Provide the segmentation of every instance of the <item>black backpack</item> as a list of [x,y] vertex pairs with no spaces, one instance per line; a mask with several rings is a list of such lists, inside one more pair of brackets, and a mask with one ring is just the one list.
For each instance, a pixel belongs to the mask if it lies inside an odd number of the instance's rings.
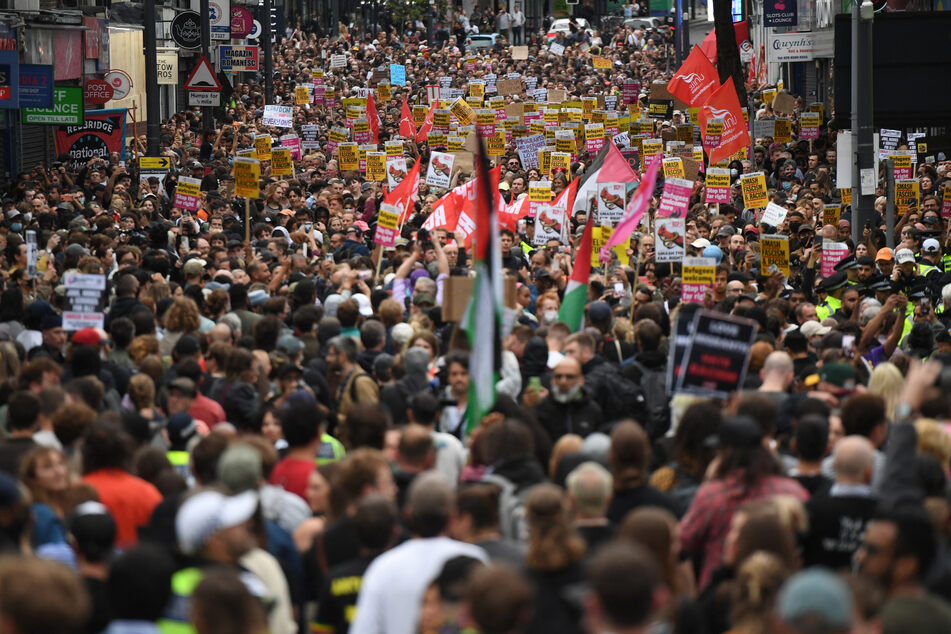
[[666,433],[670,425],[670,402],[666,390],[666,371],[662,369],[650,369],[638,362],[631,359],[625,362],[625,366],[629,365],[637,369],[641,373],[640,386],[644,393],[646,401],[644,418],[641,422],[651,441],[655,441]]
[[626,378],[617,370],[617,366],[612,366],[612,371],[602,373],[604,382],[597,396],[602,409],[604,423],[611,423],[621,419],[632,418],[638,421],[643,421],[647,406],[647,402],[642,388]]

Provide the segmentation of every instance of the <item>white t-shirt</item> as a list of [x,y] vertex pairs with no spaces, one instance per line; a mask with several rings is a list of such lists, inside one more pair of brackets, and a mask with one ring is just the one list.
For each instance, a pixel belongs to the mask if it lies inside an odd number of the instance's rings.
[[376,558],[371,564],[364,575],[356,607],[356,616],[349,629],[350,634],[417,634],[419,614],[426,589],[440,572],[446,561],[457,556],[470,556],[488,564],[488,557],[482,548],[445,537],[411,539]]

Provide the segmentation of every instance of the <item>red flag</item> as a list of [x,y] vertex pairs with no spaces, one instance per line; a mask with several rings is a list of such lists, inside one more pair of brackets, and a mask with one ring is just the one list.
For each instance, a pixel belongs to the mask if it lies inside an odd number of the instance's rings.
[[419,143],[427,139],[429,133],[433,125],[435,109],[437,109],[438,101],[434,101],[431,105],[426,117],[416,134],[415,141]]
[[709,153],[709,162],[713,164],[735,153],[740,149],[750,145],[750,135],[733,82],[732,77],[716,90],[699,110],[698,117],[701,133],[705,134],[707,120],[717,118],[723,119],[724,125],[720,143],[717,147],[711,149]]
[[415,139],[416,129],[412,113],[404,96],[402,104],[400,125],[399,132],[400,136],[409,139]]
[[[704,39],[699,46],[701,50],[712,63],[717,63],[717,43],[715,29],[713,29]],[[733,23],[737,49],[743,41],[749,40],[749,30],[748,21],[744,21]]]
[[367,117],[369,121],[369,126],[371,134],[371,139],[373,144],[379,144],[379,119],[374,98],[372,92],[369,92],[367,99]]
[[669,82],[667,88],[673,95],[690,106],[696,107],[704,103],[719,86],[719,78],[717,70],[699,47],[695,46],[687,58]]
[[386,194],[383,201],[388,204],[393,205],[401,209],[400,219],[399,220],[400,225],[406,222],[413,210],[418,196],[418,190],[420,178],[420,161],[417,159],[407,175],[394,189]]

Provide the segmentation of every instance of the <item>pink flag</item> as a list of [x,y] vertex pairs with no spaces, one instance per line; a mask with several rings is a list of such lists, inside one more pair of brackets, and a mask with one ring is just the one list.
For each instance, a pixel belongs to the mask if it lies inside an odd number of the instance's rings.
[[630,236],[640,223],[652,197],[655,188],[658,171],[663,154],[657,153],[650,165],[631,200],[628,204],[624,215],[616,227],[607,243],[601,247],[600,256],[601,261],[610,261],[610,248],[628,241]]

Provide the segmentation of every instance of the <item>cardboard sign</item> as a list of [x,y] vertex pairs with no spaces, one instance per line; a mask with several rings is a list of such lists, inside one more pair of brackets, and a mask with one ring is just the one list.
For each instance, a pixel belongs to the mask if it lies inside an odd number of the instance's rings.
[[522,79],[505,79],[503,80],[498,80],[496,84],[498,94],[503,96],[514,95],[519,95],[522,91]]
[[727,168],[720,168],[712,167],[707,169],[705,179],[705,203],[730,203],[731,171]]
[[781,272],[787,279],[790,275],[790,263],[789,240],[788,236],[780,235],[762,235],[760,238],[760,244],[761,264],[760,269],[762,275],[771,275],[777,272]]
[[426,183],[432,186],[447,189],[450,183],[453,165],[455,158],[453,154],[438,152],[432,152],[425,180]]
[[597,214],[598,223],[602,226],[609,226],[613,227],[623,217],[626,201],[626,185],[622,182],[597,183]]
[[287,148],[280,147],[272,149],[270,154],[271,160],[271,174],[274,176],[291,176],[294,171],[293,162],[291,158],[291,151]]
[[271,159],[272,137],[269,135],[256,135],[253,140],[257,160],[262,161]]
[[663,190],[657,213],[657,218],[670,217],[684,218],[686,214],[692,192],[693,182],[680,178],[665,178]]
[[510,47],[512,59],[517,61],[518,60],[528,60],[529,46],[513,46]]
[[695,314],[692,332],[682,365],[683,370],[678,379],[675,391],[717,398],[728,398],[732,392],[744,383],[749,360],[749,352],[757,331],[754,321],[711,311],[701,310]]
[[685,226],[686,220],[682,218],[669,217],[655,219],[655,262],[682,262],[685,252]]
[[776,95],[772,105],[774,111],[778,114],[792,115],[795,112],[796,102],[795,98],[790,94],[786,92],[781,92]]
[[461,98],[459,98],[451,104],[449,110],[457,119],[461,125],[466,126],[474,122],[476,114],[472,107],[467,102]]
[[382,203],[379,212],[377,220],[377,224],[374,236],[374,243],[386,248],[394,246],[398,231],[399,217],[401,212],[400,208],[386,203]]
[[612,65],[611,60],[605,57],[592,55],[591,57],[594,69],[611,69]]
[[260,182],[261,168],[260,163],[257,159],[242,157],[235,157],[233,165],[233,172],[235,180],[235,195],[240,197],[249,198],[259,198],[260,191],[259,186]]
[[758,209],[766,206],[768,202],[768,196],[764,172],[754,172],[741,177],[741,185],[744,205],[746,209]]
[[907,212],[915,211],[919,208],[920,191],[919,182],[916,180],[895,180],[895,205],[897,214],[902,215]]

